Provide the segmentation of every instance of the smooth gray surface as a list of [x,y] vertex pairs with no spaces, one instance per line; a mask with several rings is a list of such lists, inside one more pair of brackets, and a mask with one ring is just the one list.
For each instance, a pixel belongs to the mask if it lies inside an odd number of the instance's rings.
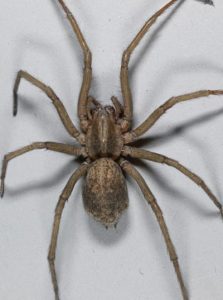
[[[170,300],[181,299],[178,284],[157,224],[140,191],[133,182],[128,181],[130,204],[128,211],[121,219],[116,230],[107,230],[90,218],[83,209],[80,182],[76,187],[64,212],[59,241],[56,264],[62,300],[124,300]],[[1,2],[0,17],[0,111],[1,160],[5,153],[35,141],[50,141],[73,142],[64,129],[50,101],[37,89],[23,81],[19,93],[19,109],[17,118],[12,118],[12,88],[16,72],[20,69],[26,70],[52,87],[60,97],[74,121],[78,123],[76,110],[82,72],[82,54],[67,21],[55,1],[6,0]],[[70,156],[42,151],[37,151],[19,158],[10,163],[6,180],[6,193],[0,204],[0,300],[33,300],[54,299],[47,260],[47,256],[54,210],[58,197],[69,176],[77,165]],[[223,89],[223,1],[215,0],[215,8],[194,0],[188,0],[163,16],[146,37],[132,57],[130,67],[134,104],[134,124],[138,124],[155,108],[171,96],[202,89]],[[192,299],[201,300],[223,300],[222,280],[223,276],[223,223],[216,208],[200,189],[176,171],[168,167],[151,164],[138,166],[162,207],[178,254],[186,283]],[[143,147],[168,155],[178,160],[201,176],[223,202],[223,155],[223,97],[211,97],[179,105],[165,115],[147,136],[156,137]],[[121,54],[145,20],[163,4],[164,0],[113,1],[67,0],[68,5],[74,13],[93,52],[93,74],[92,95],[106,104],[113,94],[121,98],[119,78]]]

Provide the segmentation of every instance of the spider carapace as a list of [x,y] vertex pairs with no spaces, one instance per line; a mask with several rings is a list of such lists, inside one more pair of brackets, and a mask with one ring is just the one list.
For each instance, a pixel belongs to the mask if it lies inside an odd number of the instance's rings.
[[96,159],[102,157],[109,157],[115,159],[120,157],[123,146],[123,142],[121,128],[119,122],[119,116],[116,111],[112,106],[99,106],[91,111],[89,123],[89,127],[86,134],[86,148],[88,156],[92,159]]

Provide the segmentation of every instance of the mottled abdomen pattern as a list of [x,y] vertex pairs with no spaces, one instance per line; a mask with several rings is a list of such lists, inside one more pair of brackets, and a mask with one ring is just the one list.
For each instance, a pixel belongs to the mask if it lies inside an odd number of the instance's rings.
[[119,218],[122,213],[128,206],[128,196],[127,191],[126,182],[121,169],[118,164],[111,159],[105,158],[101,158],[92,163],[88,171],[83,191],[83,197],[85,208],[94,218],[102,223],[106,226],[110,226],[116,224]]

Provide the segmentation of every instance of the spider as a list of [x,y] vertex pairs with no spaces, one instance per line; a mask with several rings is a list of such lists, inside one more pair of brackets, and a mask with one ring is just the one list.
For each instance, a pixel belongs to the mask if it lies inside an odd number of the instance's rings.
[[111,98],[113,106],[103,106],[89,94],[92,76],[92,55],[76,20],[63,0],[57,0],[66,15],[83,51],[84,61],[83,79],[78,102],[78,114],[81,130],[77,129],[72,122],[63,104],[51,88],[25,71],[20,70],[17,75],[14,86],[14,96],[13,115],[17,114],[18,99],[17,94],[21,79],[26,80],[44,92],[52,102],[66,130],[81,146],[76,146],[53,142],[36,142],[19,149],[4,156],[1,175],[1,196],[3,197],[6,172],[9,161],[32,150],[43,149],[59,152],[82,158],[82,164],[70,177],[60,196],[56,207],[51,239],[48,256],[49,266],[56,300],[59,300],[59,292],[55,267],[55,259],[57,242],[62,213],[65,205],[69,198],[76,183],[81,177],[85,176],[85,181],[83,189],[83,199],[85,210],[106,227],[116,225],[120,216],[128,206],[128,198],[126,182],[124,175],[128,175],[134,179],[140,188],[146,200],[151,207],[159,225],[180,286],[183,299],[188,300],[188,295],[181,272],[175,248],[170,236],[162,211],[155,197],[140,174],[130,162],[129,158],[143,159],[170,166],[178,170],[203,189],[203,190],[213,202],[223,217],[223,209],[222,205],[201,178],[175,160],[160,154],[137,148],[132,145],[136,141],[152,127],[164,113],[178,103],[212,95],[223,95],[223,90],[202,90],[170,98],[159,107],[151,114],[137,128],[131,129],[133,115],[132,100],[128,67],[131,55],[149,29],[165,11],[178,1],[172,0],[162,7],[150,18],[146,22],[138,33],[123,53],[122,58],[120,74],[121,88],[124,104],[123,106],[115,96]]

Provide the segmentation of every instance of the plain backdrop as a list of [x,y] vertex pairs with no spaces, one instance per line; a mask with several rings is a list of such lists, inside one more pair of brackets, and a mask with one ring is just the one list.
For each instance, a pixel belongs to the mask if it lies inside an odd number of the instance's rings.
[[[82,181],[77,184],[64,211],[59,238],[56,265],[61,295],[61,300],[176,300],[181,299],[179,287],[158,225],[152,212],[135,183],[127,177],[130,204],[128,210],[121,218],[116,229],[107,230],[100,224],[91,219],[84,210],[81,197]],[[17,118],[12,117],[12,90],[16,72],[21,69],[26,70],[53,88],[63,102],[73,121],[78,125],[77,102],[82,76],[82,52],[68,23],[56,0],[9,0],[1,1],[0,24],[0,156],[35,141],[55,141],[76,144],[63,127],[49,99],[39,90],[23,80],[19,90],[19,109]],[[53,300],[54,296],[48,267],[47,256],[55,207],[60,193],[74,169],[80,164],[71,157],[43,150],[38,150],[11,161],[7,172],[5,197],[0,201],[0,300]],[[223,1],[215,0],[215,6],[204,5],[201,1],[187,0],[181,1],[162,16],[134,53],[130,62],[130,77],[134,105],[134,126],[140,123],[159,105],[172,96],[203,89],[223,89]],[[203,191],[177,171],[168,167],[149,162],[137,165],[156,197],[163,211],[178,254],[186,285],[190,294],[190,300],[223,300],[223,223],[217,209]],[[223,96],[213,96],[177,105],[164,115],[145,137],[149,137],[143,147],[175,158],[202,177],[223,203],[223,133]],[[67,4],[75,15],[93,54],[93,78],[91,94],[104,104],[108,104],[113,94],[121,99],[119,76],[121,54],[147,19],[167,1],[163,0],[106,0],[66,0]]]

